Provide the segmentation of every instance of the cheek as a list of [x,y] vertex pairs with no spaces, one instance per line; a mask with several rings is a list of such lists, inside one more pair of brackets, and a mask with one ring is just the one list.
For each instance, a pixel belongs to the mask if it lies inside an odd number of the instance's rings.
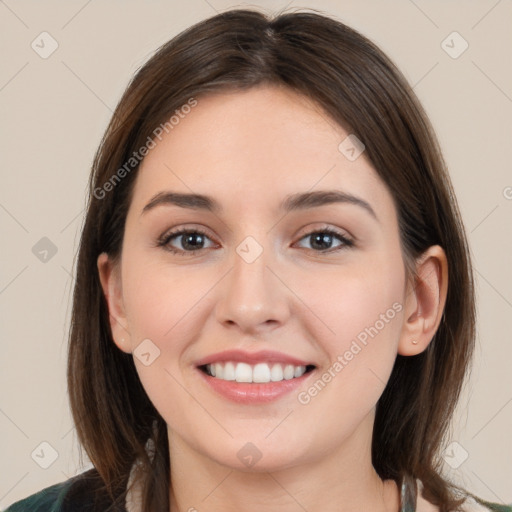
[[329,434],[335,438],[355,427],[375,406],[383,391],[391,373],[396,356],[403,317],[403,293],[404,279],[400,256],[386,258],[381,255],[346,269],[333,270],[328,278],[320,280],[330,285],[322,286],[318,280],[311,278],[309,285],[312,306],[329,328],[319,327],[319,321],[313,322],[309,326],[316,325],[316,339],[321,341],[321,347],[327,354],[328,363],[319,372],[318,379],[299,398],[299,402],[305,405],[312,417],[328,414],[330,421]]
[[[126,262],[123,279],[123,294],[126,311],[127,320],[134,343],[139,340],[147,338],[154,339],[156,343],[160,343],[165,339],[172,338],[174,347],[178,348],[179,344],[176,336],[186,323],[188,328],[195,324],[194,319],[202,299],[204,299],[215,280],[208,269],[195,269],[184,271],[178,267],[160,262],[152,262],[147,258],[137,258],[135,254]],[[189,331],[189,335],[194,334]]]
[[[375,258],[372,264],[351,267],[350,271],[334,270],[324,279],[311,278],[304,283],[303,293],[309,292],[309,306],[323,320],[313,319],[308,326],[321,347],[327,354],[327,363],[321,368],[315,381],[298,396],[298,401],[308,417],[313,418],[323,417],[327,419],[324,426],[326,439],[340,439],[355,428],[375,406],[383,391],[391,373],[397,352],[397,348],[403,317],[403,269],[400,259]],[[312,422],[309,428],[315,429]]]
[[199,318],[207,304],[207,293],[215,282],[211,269],[193,270],[183,271],[179,268],[158,262],[150,262],[148,258],[140,257],[134,252],[124,261],[123,294],[136,369],[142,384],[151,401],[159,412],[169,423],[182,425],[184,429],[193,428],[192,419],[205,413],[187,392],[182,372],[188,360],[187,351],[201,335],[201,331],[204,326],[204,318]]
[[376,340],[372,345],[372,350],[365,352],[378,352],[382,355],[386,351],[395,352],[401,325],[404,282],[403,270],[400,255],[385,257],[380,256],[362,258],[357,264],[328,268],[323,275],[317,273],[303,276],[300,293],[312,313],[309,328],[316,332],[315,338],[323,341],[323,346],[328,352],[331,360],[349,349],[353,341],[357,340],[362,346],[370,346],[368,340]]

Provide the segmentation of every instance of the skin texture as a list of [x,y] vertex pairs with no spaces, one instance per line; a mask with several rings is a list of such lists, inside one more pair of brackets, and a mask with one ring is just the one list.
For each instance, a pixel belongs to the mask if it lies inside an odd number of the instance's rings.
[[[417,281],[407,280],[400,243],[397,216],[392,196],[364,155],[351,162],[337,148],[348,134],[312,102],[288,90],[263,85],[245,92],[217,94],[198,99],[198,105],[147,155],[138,174],[126,223],[121,258],[117,266],[103,253],[98,259],[98,269],[109,307],[114,341],[120,349],[131,354],[143,340],[150,339],[161,353],[149,367],[134,359],[144,389],[168,425],[171,466],[171,510],[205,509],[215,511],[280,509],[286,512],[299,510],[297,502],[309,511],[398,510],[398,491],[394,483],[381,481],[371,465],[371,439],[375,407],[389,377],[397,354],[414,356],[426,348],[439,324],[446,295],[447,270],[445,254],[439,246],[431,247],[417,263]],[[205,384],[194,363],[209,354],[233,348],[249,351],[274,350],[315,363],[316,368],[299,389],[269,404],[238,404],[218,395]],[[308,404],[300,404],[297,392],[306,391],[349,349],[358,335],[394,306],[399,310],[379,331]],[[337,203],[285,213],[278,206],[289,194],[314,190],[341,190],[368,201],[378,220],[358,205]],[[142,214],[143,207],[160,191],[207,194],[220,203],[223,211],[215,213],[162,204]],[[158,237],[180,226],[205,230],[204,249],[180,255],[157,246]],[[317,249],[308,234],[331,228],[355,242],[350,248],[334,237],[327,252]],[[254,238],[264,251],[253,263],[247,263],[235,250],[248,235]],[[236,454],[249,441],[261,452],[261,459],[249,469]],[[183,238],[177,236],[168,244],[184,251]]]

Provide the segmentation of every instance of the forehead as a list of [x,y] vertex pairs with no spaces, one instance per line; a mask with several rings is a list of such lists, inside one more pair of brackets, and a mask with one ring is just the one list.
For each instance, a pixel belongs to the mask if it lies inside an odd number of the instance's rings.
[[390,207],[392,200],[384,185],[363,153],[355,161],[349,160],[338,147],[350,135],[336,123],[314,102],[292,91],[271,86],[261,86],[245,91],[213,94],[197,99],[197,105],[174,120],[175,124],[149,152],[141,164],[136,181],[132,205],[138,212],[157,193],[169,190],[188,193],[196,193],[214,196],[226,208],[232,207],[239,213],[244,209],[261,208],[262,203],[274,208],[288,194],[318,189],[325,190],[333,189],[342,190],[362,196],[369,202],[387,202],[379,208]]

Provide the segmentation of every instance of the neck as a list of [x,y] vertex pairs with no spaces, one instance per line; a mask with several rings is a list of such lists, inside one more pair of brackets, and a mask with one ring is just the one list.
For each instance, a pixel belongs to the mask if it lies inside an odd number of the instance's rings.
[[323,454],[315,460],[310,459],[292,467],[247,472],[225,466],[196,451],[174,433],[169,433],[171,460],[170,512],[192,512],[206,509],[210,512],[233,512],[241,510],[245,512],[258,512],[278,509],[282,512],[296,512],[301,509],[311,512],[347,512],[355,510],[371,510],[375,512],[396,512],[400,506],[397,485],[391,481],[382,482],[371,464],[371,428],[374,418],[369,418],[367,428],[360,429],[341,446],[327,454]]

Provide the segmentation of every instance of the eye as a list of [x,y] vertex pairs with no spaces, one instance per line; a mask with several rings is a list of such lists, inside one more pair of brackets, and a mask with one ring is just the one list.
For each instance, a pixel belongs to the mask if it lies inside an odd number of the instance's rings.
[[[157,246],[162,247],[172,253],[183,255],[201,251],[205,249],[215,247],[215,245],[206,233],[199,229],[182,228],[171,232],[167,232],[158,239]],[[321,253],[329,253],[338,251],[353,246],[354,242],[345,235],[331,228],[325,228],[309,232],[300,239],[300,241],[304,240],[309,241],[310,247],[305,248]]]
[[[205,247],[204,245],[208,240],[214,246],[209,237],[201,229],[190,229],[184,228],[174,231],[165,233],[158,241],[157,245],[166,249],[173,253],[181,254],[197,252],[210,247]],[[177,247],[174,244],[181,246],[181,248]]]
[[[311,245],[311,249],[317,252],[334,252],[347,247],[352,247],[355,243],[343,234],[331,228],[326,228],[320,230],[312,231],[304,236],[299,240],[308,240]],[[333,243],[338,239],[339,243],[333,247]]]

